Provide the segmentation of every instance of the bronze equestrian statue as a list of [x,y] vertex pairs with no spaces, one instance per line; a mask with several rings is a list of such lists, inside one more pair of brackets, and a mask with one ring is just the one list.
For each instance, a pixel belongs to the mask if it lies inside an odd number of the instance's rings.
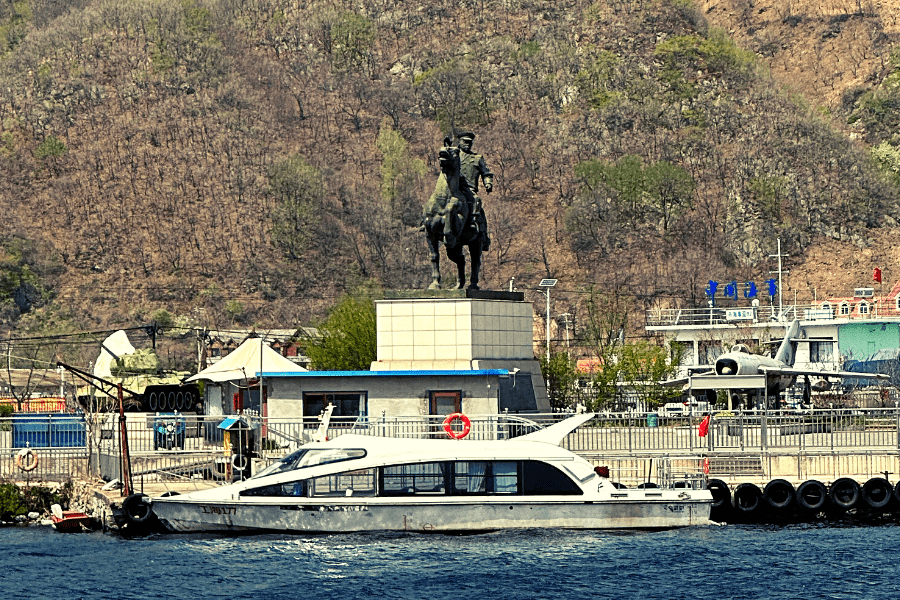
[[444,144],[439,153],[440,173],[433,193],[423,208],[424,227],[432,265],[432,282],[427,289],[441,289],[441,280],[439,248],[443,241],[448,258],[457,265],[458,279],[454,289],[463,289],[466,285],[466,261],[463,249],[468,246],[471,262],[471,273],[468,289],[478,289],[480,266],[486,230],[477,226],[477,198],[460,172],[460,150],[452,145],[450,138],[445,138]]

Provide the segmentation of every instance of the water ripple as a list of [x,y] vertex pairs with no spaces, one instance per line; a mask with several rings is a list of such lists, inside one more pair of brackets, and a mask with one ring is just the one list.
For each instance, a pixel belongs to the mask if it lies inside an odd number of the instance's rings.
[[528,530],[466,536],[407,534],[368,534],[297,536],[271,534],[233,537],[210,535],[155,536],[129,540],[102,534],[62,535],[45,528],[0,528],[5,565],[0,572],[0,589],[22,589],[28,598],[228,598],[261,597],[274,600],[312,596],[318,600],[387,598],[413,600],[449,597],[521,599],[618,598],[685,600],[769,599],[878,600],[893,597],[897,527],[727,526],[660,532],[583,532]]

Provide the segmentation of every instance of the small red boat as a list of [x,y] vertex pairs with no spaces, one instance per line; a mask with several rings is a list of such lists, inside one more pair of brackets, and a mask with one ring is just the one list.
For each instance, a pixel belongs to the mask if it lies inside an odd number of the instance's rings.
[[51,521],[53,528],[60,532],[66,533],[88,531],[92,529],[92,518],[83,512],[77,511],[64,511],[57,504],[52,507]]

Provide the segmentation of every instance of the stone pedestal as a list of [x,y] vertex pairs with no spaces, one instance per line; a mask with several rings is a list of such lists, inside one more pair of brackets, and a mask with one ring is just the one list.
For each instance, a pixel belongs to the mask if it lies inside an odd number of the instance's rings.
[[372,371],[460,371],[490,369],[505,369],[513,373],[530,374],[538,410],[551,410],[539,363],[533,356],[533,310],[531,302],[525,302],[521,293],[497,292],[433,292],[424,297],[395,297],[376,302],[377,328],[377,360],[370,365]]

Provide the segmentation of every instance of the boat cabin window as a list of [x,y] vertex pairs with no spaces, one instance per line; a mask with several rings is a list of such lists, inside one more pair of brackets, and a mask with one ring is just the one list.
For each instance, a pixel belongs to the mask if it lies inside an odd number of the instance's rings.
[[538,461],[460,461],[411,464],[382,467],[380,484],[381,496],[449,494],[458,495],[478,494],[485,495],[523,494],[528,495],[579,495],[583,493],[580,487],[569,475],[552,465]]
[[375,495],[376,469],[371,468],[351,471],[320,477],[263,486],[242,491],[240,496],[295,497],[370,497]]
[[306,496],[306,481],[291,482],[276,484],[243,490],[240,493],[241,496],[266,497],[299,497]]
[[518,466],[516,461],[469,461],[469,462],[454,462],[453,494],[518,494]]
[[306,497],[355,497],[421,495],[581,495],[583,491],[570,476],[555,466],[539,461],[528,460],[524,461],[465,461],[416,463],[347,471],[330,475],[252,488],[241,492],[242,496]]
[[411,464],[382,467],[382,481],[381,485],[382,495],[390,496],[395,495],[420,494],[443,494],[445,490],[445,471],[446,463],[442,462]]
[[523,494],[528,495],[579,495],[583,493],[579,486],[568,476],[556,467],[543,462],[530,460],[524,461],[522,474]]
[[376,469],[372,468],[345,472],[328,476],[319,477],[308,480],[308,497],[346,497],[375,496],[376,490]]

